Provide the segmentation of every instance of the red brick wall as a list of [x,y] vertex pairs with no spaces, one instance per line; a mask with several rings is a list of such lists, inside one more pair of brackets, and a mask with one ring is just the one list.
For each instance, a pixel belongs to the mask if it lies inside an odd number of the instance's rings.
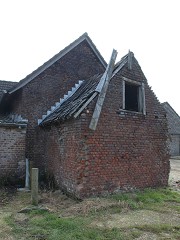
[[[40,128],[37,134],[37,138],[39,143],[35,150],[37,152],[39,152],[39,158],[41,162],[41,173],[44,172],[46,177],[50,176],[55,178],[56,183],[60,188],[69,193],[76,196],[77,180],[77,170],[78,172],[77,166],[79,159],[81,159],[80,151],[81,151],[80,147],[81,143],[81,131],[80,133],[81,125],[81,120],[76,121],[68,121],[67,123],[56,126],[53,126],[44,128]],[[42,164],[45,167],[42,169]],[[82,159],[85,157],[83,155]]]
[[21,129],[17,127],[7,127],[0,126],[0,186],[6,179],[17,182],[18,181],[24,179],[25,175],[25,137],[26,131],[25,129]]
[[46,170],[53,172],[59,186],[80,198],[94,195],[111,193],[139,188],[166,186],[168,181],[169,167],[169,156],[166,145],[167,135],[167,125],[165,113],[150,87],[145,82],[146,107],[147,115],[145,116],[139,113],[125,112],[120,110],[122,103],[122,76],[139,81],[146,80],[138,64],[136,64],[130,72],[126,66],[111,80],[98,124],[97,129],[93,131],[89,129],[89,125],[95,104],[95,99],[88,107],[88,112],[86,109],[79,119],[74,120],[49,128],[49,132],[45,127],[43,131],[47,139],[49,135],[48,144],[45,146],[46,150],[44,157],[45,162],[50,163],[51,167],[46,164]]
[[[95,100],[88,106],[89,112],[85,110],[78,119],[65,122],[65,123],[43,128],[39,128],[37,124],[37,120],[44,113],[80,79],[86,78],[104,70],[85,42],[73,50],[52,66],[37,77],[16,94],[16,105],[11,109],[29,120],[27,134],[27,140],[26,153],[29,159],[34,161],[36,166],[40,167],[40,173],[44,170],[49,174],[53,174],[58,185],[62,188],[78,197],[82,197],[138,188],[163,186],[167,185],[169,169],[169,157],[166,146],[167,135],[167,125],[165,113],[157,99],[147,84],[144,76],[138,64],[133,65],[132,71],[128,70],[127,66],[111,80],[96,131],[89,130],[89,125],[95,104]],[[145,84],[147,116],[141,114],[121,111],[122,103],[122,75],[132,80],[140,81],[144,80]]]
[[38,118],[42,118],[42,114],[46,114],[46,112],[52,106],[70,90],[79,80],[86,79],[96,74],[104,71],[104,67],[102,65],[99,61],[97,57],[89,46],[86,41],[84,41],[76,47],[55,63],[50,67],[44,71],[24,87],[15,93],[11,102],[14,104],[10,107],[10,111],[20,114],[25,118],[28,119],[27,135],[26,148],[26,155],[30,160],[35,161],[39,161],[38,152],[36,155],[34,148],[38,143],[36,140],[36,133]]
[[138,65],[135,65],[131,71],[126,67],[111,80],[96,131],[92,131],[88,128],[92,113],[91,105],[89,107],[90,113],[86,115],[83,125],[84,133],[83,139],[86,150],[86,159],[83,167],[84,173],[79,181],[82,188],[79,196],[86,196],[131,189],[149,187],[166,186],[168,182],[169,166],[169,156],[166,144],[167,136],[167,124],[164,110],[146,82],[145,86],[146,106],[147,116],[141,114],[121,111],[120,108],[122,105],[122,76],[139,81],[146,80]]

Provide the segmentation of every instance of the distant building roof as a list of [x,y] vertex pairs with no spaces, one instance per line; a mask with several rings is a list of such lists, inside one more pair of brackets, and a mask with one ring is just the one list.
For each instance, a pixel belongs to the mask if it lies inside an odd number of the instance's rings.
[[26,126],[28,122],[28,120],[22,118],[21,115],[15,114],[8,114],[6,115],[0,115],[0,126],[19,126],[26,127]]
[[0,101],[1,101],[3,94],[7,92],[7,91],[11,89],[16,85],[17,85],[17,82],[13,82],[9,81],[0,80]]

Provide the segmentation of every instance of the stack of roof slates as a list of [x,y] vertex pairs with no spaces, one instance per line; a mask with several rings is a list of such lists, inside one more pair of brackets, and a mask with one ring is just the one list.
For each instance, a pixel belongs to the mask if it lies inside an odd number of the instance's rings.
[[74,94],[72,96],[62,103],[60,107],[58,108],[44,119],[41,123],[40,125],[42,125],[53,122],[59,121],[63,121],[69,119],[74,116],[74,115],[81,107],[92,95],[95,91],[100,79],[102,75],[103,74],[99,75],[96,75],[88,80],[84,81]]

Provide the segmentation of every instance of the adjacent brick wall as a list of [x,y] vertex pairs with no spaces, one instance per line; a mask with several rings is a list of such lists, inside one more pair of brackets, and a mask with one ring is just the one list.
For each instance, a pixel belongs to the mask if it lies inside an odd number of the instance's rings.
[[[41,129],[39,139],[48,139],[45,148],[43,158],[45,162],[46,170],[54,173],[55,178],[59,186],[78,197],[82,198],[88,196],[104,194],[139,188],[167,186],[168,182],[169,166],[169,156],[166,144],[167,136],[167,123],[165,113],[161,105],[148,85],[144,76],[138,64],[136,64],[130,72],[126,67],[111,80],[98,124],[97,129],[93,131],[89,129],[89,125],[96,101],[96,98],[81,115],[79,119],[68,121],[65,123]],[[136,81],[145,81],[146,104],[147,114],[146,116],[139,113],[127,112],[121,111],[122,101],[122,75]]]
[[168,144],[170,149],[170,153],[172,156],[176,156],[180,155],[180,119],[179,115],[172,109],[172,107],[166,102],[162,104],[166,112],[168,123],[169,135]]
[[25,139],[26,131],[27,130],[16,127],[2,126],[0,124],[0,184],[4,184],[2,183],[7,180],[11,180],[11,184],[13,181],[17,182],[25,178]]
[[180,156],[180,134],[178,135],[179,134],[175,135],[171,134],[169,138],[168,144],[169,143],[170,152],[171,156]]

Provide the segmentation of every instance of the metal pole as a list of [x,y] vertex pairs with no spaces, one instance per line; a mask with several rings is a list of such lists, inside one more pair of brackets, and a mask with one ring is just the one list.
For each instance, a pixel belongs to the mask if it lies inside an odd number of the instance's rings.
[[25,186],[26,189],[29,189],[30,186],[29,181],[30,174],[29,169],[29,161],[26,157],[26,173]]

